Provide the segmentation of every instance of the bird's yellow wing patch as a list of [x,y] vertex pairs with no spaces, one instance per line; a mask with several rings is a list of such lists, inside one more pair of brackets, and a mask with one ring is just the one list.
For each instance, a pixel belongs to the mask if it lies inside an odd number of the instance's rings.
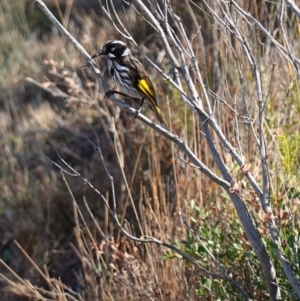
[[151,86],[150,86],[145,79],[140,79],[138,83],[138,88],[146,97],[151,98],[155,98],[155,95],[154,90],[151,84]]

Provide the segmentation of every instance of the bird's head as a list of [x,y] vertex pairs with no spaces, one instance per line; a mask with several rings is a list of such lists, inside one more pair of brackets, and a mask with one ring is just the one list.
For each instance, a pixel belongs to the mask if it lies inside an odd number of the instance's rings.
[[93,55],[92,54],[92,58],[99,57],[97,56],[104,55],[108,57],[108,58],[113,59],[130,55],[130,50],[127,45],[123,42],[119,40],[109,40],[102,48],[102,49]]

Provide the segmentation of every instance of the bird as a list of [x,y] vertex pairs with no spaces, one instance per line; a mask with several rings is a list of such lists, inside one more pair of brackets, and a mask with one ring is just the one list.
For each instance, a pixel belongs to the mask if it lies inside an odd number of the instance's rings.
[[110,90],[105,93],[105,98],[107,98],[114,94],[119,94],[124,96],[133,98],[137,103],[137,99],[141,100],[140,108],[143,105],[144,101],[155,114],[159,122],[164,128],[168,129],[166,122],[157,103],[157,99],[155,90],[150,78],[143,65],[137,58],[133,56],[127,44],[120,40],[110,40],[102,47],[100,51],[96,52],[92,57],[93,58],[103,55],[107,57],[108,61],[108,69],[111,76],[119,87],[121,91]]

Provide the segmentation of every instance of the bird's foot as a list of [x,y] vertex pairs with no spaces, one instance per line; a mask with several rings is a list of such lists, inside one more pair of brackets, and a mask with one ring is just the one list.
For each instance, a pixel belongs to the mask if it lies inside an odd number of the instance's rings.
[[134,119],[136,119],[141,111],[141,107],[137,110],[136,111],[134,115]]

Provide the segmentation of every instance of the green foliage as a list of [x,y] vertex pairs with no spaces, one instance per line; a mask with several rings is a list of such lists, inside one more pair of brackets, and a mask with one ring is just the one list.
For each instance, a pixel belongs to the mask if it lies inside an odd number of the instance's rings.
[[[193,200],[189,202],[184,202],[190,214],[190,222],[199,239],[186,230],[186,239],[176,242],[176,245],[181,247],[187,254],[197,260],[200,265],[206,270],[217,274],[221,274],[215,262],[216,259],[225,267],[226,273],[241,285],[247,292],[250,296],[256,300],[269,300],[264,277],[262,274],[259,261],[244,234],[237,216],[225,214],[226,210],[230,213],[230,209],[225,203],[225,208],[214,208],[215,215],[213,215],[206,210],[201,210]],[[196,289],[196,295],[202,300],[212,300],[204,298],[210,298],[214,300],[243,300],[231,284],[223,280],[214,278],[202,273],[198,275],[199,285]],[[299,253],[300,235],[298,230],[299,226],[297,222],[282,229],[283,245],[284,254],[292,264],[294,269],[297,270],[300,259]],[[288,280],[283,272],[279,261],[276,255],[277,247],[266,235],[265,240],[266,246],[272,257],[275,265],[284,300],[294,300],[293,290]],[[163,259],[169,259],[177,257],[173,252],[167,251]]]
[[283,168],[284,166],[284,171],[286,175],[294,176],[298,177],[299,171],[299,157],[298,155],[300,147],[300,134],[298,133],[290,133],[287,131],[277,135],[277,139],[279,147],[282,163]]
[[[243,236],[243,231],[239,222],[237,216],[230,216],[224,212],[224,208],[213,208],[216,215],[212,215],[208,210],[203,210],[195,204],[194,200],[185,203],[192,226],[199,238],[198,240],[186,229],[186,239],[180,241],[182,249],[190,256],[197,260],[200,265],[207,270],[217,274],[221,274],[212,256],[227,268],[225,272],[247,289],[250,296],[254,293],[260,297],[264,295],[264,287],[259,262],[247,242]],[[198,277],[199,281],[199,285],[196,290],[196,295],[204,301],[208,296],[214,300],[240,300],[241,296],[236,291],[231,284],[223,280],[210,277],[201,273]],[[167,251],[164,258],[174,258],[176,255]],[[256,287],[256,292],[251,291],[253,287]],[[233,211],[227,208],[227,210]]]

